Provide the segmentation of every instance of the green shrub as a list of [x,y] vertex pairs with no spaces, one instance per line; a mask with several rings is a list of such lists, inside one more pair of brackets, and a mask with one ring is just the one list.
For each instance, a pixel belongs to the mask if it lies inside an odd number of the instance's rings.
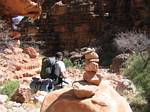
[[[147,57],[147,55],[145,55],[141,56],[141,55],[137,53],[138,54],[133,54],[127,61],[125,64],[125,68],[123,70],[123,74],[133,81],[136,85],[137,86],[140,88],[142,88],[145,92],[146,94],[150,94],[150,90],[149,92],[150,88],[150,63],[149,59],[148,62],[146,61]],[[147,64],[145,67],[146,62]]]
[[0,91],[1,94],[8,95],[9,100],[15,92],[19,86],[19,81],[13,80],[15,81],[12,81],[8,80],[10,81],[6,81]]
[[73,64],[70,59],[66,58],[63,59],[65,60],[63,60],[65,64],[66,68],[71,67],[73,67]]
[[[137,54],[134,54],[127,60],[125,64],[125,68],[123,70],[123,74],[128,78],[133,81],[136,86],[137,86],[138,90],[140,89],[140,91],[139,91],[141,95],[141,97],[138,97],[140,96],[134,98],[134,100],[132,100],[131,105],[131,106],[134,111],[135,112],[149,112],[146,110],[150,109],[149,104],[145,102],[150,102],[148,101],[150,98],[150,61],[148,56],[150,55],[146,54],[142,55],[139,53],[135,53]],[[144,103],[143,102],[144,100]]]
[[130,100],[130,105],[132,109],[133,112],[149,112],[147,110],[148,106],[147,102],[144,96],[140,94],[137,95]]
[[70,68],[68,67],[79,69],[82,73],[83,69],[83,64],[75,63],[74,63],[68,58],[64,58],[64,60],[63,60],[65,64],[66,68]]

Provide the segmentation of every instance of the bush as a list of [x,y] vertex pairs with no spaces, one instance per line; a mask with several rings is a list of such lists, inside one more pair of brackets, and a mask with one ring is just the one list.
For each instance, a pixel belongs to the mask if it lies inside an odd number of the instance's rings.
[[[150,94],[150,74],[149,76],[150,72],[150,61],[148,60],[146,61],[146,57],[147,59],[148,57],[147,58],[148,54],[146,56],[146,53],[143,57],[139,54],[134,54],[126,61],[124,71],[123,69],[123,74],[133,81],[136,85],[144,90],[146,94]],[[147,64],[145,67],[146,62],[147,63]],[[143,59],[144,57],[145,59],[145,60]]]
[[9,81],[11,80],[7,81],[6,81],[3,86],[1,90],[0,91],[1,94],[8,95],[9,100],[15,92],[19,86],[19,81],[13,80],[15,81]]
[[132,101],[131,106],[132,107],[133,107],[134,112],[147,112],[148,109],[150,109],[148,105],[150,104],[146,103],[143,103],[143,100],[145,100],[145,102],[149,102],[150,98],[150,59],[148,53],[141,56],[140,52],[135,54],[131,55],[131,57],[127,60],[125,64],[125,68],[123,70],[123,74],[128,78],[134,82],[134,83],[140,91],[139,91],[141,95],[141,97],[134,97],[136,98]]
[[148,105],[146,100],[144,96],[140,94],[139,94],[134,97],[130,99],[130,105],[132,109],[133,112],[148,112],[147,109],[148,109]]
[[78,69],[82,72],[83,70],[83,64],[75,63],[74,63],[68,58],[64,58],[64,60],[63,60],[67,69],[68,68],[70,67]]
[[150,40],[147,35],[148,34],[142,33],[132,32],[132,31],[130,32],[124,32],[126,33],[122,32],[117,34],[116,37],[118,37],[114,39],[114,44],[120,52],[134,52],[132,51],[136,52],[140,52],[146,50],[150,45]]
[[71,67],[73,67],[73,64],[70,59],[66,58],[63,59],[65,60],[63,60],[65,64],[66,68]]

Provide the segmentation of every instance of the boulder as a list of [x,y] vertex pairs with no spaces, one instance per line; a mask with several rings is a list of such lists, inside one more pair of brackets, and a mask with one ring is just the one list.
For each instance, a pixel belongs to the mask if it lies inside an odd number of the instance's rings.
[[2,13],[0,15],[1,16],[5,15],[10,16],[15,16],[19,15],[26,16],[34,18],[36,18],[40,15],[41,11],[41,10],[40,6],[36,3],[31,1],[32,0],[0,0],[0,8]]
[[120,73],[120,69],[121,69],[124,62],[128,59],[130,55],[128,54],[121,54],[117,55],[117,56],[113,58],[112,62],[111,71],[114,73],[119,74]]
[[18,103],[22,103],[29,102],[31,98],[31,94],[32,96],[31,90],[27,87],[22,87],[24,86],[20,87],[16,90],[16,91],[14,95],[12,96],[12,100],[18,102]]
[[65,88],[51,92],[46,96],[42,104],[40,112],[132,112],[132,111],[127,101],[114,90],[106,81],[102,81],[102,82],[98,88],[97,92],[96,90],[94,96],[90,98],[85,98],[79,99],[76,97],[72,88]]
[[35,49],[33,47],[30,47],[26,48],[22,51],[25,53],[29,55],[31,59],[32,58],[36,58],[37,57],[37,53]]

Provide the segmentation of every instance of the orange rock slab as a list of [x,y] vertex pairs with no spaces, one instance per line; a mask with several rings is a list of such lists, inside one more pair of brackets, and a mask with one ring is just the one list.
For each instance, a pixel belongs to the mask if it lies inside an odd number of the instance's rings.
[[41,107],[41,108],[40,112],[132,112],[132,111],[127,101],[121,96],[110,86],[105,82],[107,81],[103,81],[98,88],[99,90],[94,93],[96,94],[92,97],[91,98],[79,99],[75,97],[74,93],[72,88],[66,88],[59,90],[54,91],[49,93],[45,98]]
[[0,16],[15,16],[20,15],[29,17],[34,18],[38,17],[40,15],[41,11],[41,10],[40,6],[36,3],[31,1],[32,0],[0,0],[0,8],[1,12]]

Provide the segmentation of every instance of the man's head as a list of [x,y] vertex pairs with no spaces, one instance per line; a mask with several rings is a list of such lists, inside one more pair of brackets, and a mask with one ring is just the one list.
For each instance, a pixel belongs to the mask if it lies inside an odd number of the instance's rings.
[[57,52],[55,55],[56,59],[59,60],[63,60],[63,53],[61,52]]

